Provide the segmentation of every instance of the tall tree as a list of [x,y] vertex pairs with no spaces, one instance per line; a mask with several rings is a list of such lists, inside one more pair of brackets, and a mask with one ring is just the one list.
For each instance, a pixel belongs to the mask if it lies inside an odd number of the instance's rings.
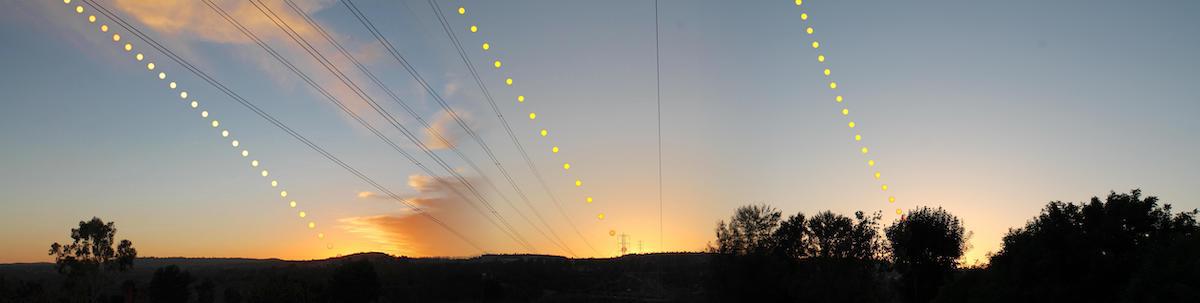
[[860,211],[856,212],[854,219],[828,211],[824,211],[817,214],[807,220],[807,228],[809,236],[806,255],[813,257],[828,258],[841,258],[867,260],[877,259],[881,252],[882,247],[878,233],[878,221],[881,217],[880,213],[876,213],[869,216]]
[[719,253],[737,255],[766,254],[773,248],[772,236],[779,224],[781,212],[770,206],[763,204],[738,207],[734,216],[730,218],[728,223],[719,220],[716,230],[718,244],[713,250]]
[[773,234],[773,241],[775,244],[775,255],[794,260],[802,258],[807,256],[810,238],[805,216],[802,212],[797,214],[790,216],[780,224],[779,228]]
[[115,237],[117,230],[114,222],[106,222],[94,216],[90,221],[79,221],[79,227],[71,229],[72,243],[63,245],[56,242],[51,245],[48,254],[55,257],[56,268],[59,273],[67,276],[66,286],[80,292],[90,300],[93,296],[99,282],[99,275],[104,271],[124,271],[132,267],[137,256],[137,252],[131,241],[125,239],[116,244]]
[[911,302],[927,302],[935,296],[938,289],[958,265],[958,261],[966,248],[966,240],[964,236],[964,228],[960,219],[941,208],[922,207],[910,212],[905,219],[898,220],[884,230],[890,245],[892,261],[902,276],[903,293]]

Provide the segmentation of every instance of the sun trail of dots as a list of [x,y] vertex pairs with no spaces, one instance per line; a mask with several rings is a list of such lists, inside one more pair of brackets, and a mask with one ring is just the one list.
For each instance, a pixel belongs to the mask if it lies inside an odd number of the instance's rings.
[[[113,28],[114,32],[109,36],[125,53],[134,51],[134,45],[129,42],[121,43],[124,37]],[[154,72],[160,67],[152,61],[145,64],[147,71],[151,72],[160,80],[167,80],[167,73],[163,71]],[[185,100],[190,108],[199,109],[199,102],[195,100],[189,100],[189,93],[181,90],[178,95],[180,99]],[[133,55],[137,62],[142,62],[148,58],[145,54],[138,52]],[[222,125],[219,120],[213,118],[207,122],[213,128],[218,128]],[[110,33],[110,27],[106,24],[102,24],[98,27],[102,33]],[[200,115],[202,119],[210,119],[211,115],[208,110],[201,110]],[[85,8],[81,5],[77,5],[72,8],[78,14],[84,14]],[[223,129],[219,132],[222,138],[229,138],[231,134],[228,129]],[[94,15],[88,15],[86,19],[88,23],[96,23],[99,19]],[[232,147],[237,148],[241,145],[240,141],[232,138],[229,142]],[[167,86],[172,90],[179,88],[178,82],[172,81]],[[278,193],[281,198],[287,198],[290,194],[285,190],[279,190]],[[263,177],[269,176],[269,170],[261,169],[258,173]],[[257,168],[262,164],[256,159],[250,162],[251,166]],[[316,223],[309,220],[306,225],[310,229],[316,229]],[[273,188],[277,188],[280,183],[276,180],[271,180],[269,184]],[[242,157],[249,157],[249,151],[243,148],[240,153]],[[298,203],[294,200],[290,200],[289,207],[296,208]],[[316,237],[323,240],[326,235],[322,232],[317,232]],[[302,218],[308,217],[306,212],[300,211],[298,215]],[[477,31],[477,26],[471,26],[470,30],[473,32]],[[63,4],[70,4],[73,0],[63,0]],[[483,49],[488,49],[489,45],[485,42]],[[497,59],[495,65],[499,68],[500,63]],[[460,8],[459,13],[464,14],[464,10]],[[507,83],[511,85],[511,78]]]

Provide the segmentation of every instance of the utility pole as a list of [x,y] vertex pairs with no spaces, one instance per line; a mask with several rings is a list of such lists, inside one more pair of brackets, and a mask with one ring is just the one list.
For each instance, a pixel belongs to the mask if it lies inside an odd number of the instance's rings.
[[619,244],[620,248],[620,254],[623,255],[627,254],[628,250],[628,235],[623,233],[620,236]]

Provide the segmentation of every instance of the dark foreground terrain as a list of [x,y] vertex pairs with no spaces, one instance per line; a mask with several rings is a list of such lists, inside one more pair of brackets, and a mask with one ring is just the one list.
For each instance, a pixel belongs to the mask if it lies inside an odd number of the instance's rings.
[[[361,273],[339,275],[337,270],[357,261],[367,260],[377,276],[379,302],[616,302],[630,301],[651,302],[684,302],[705,301],[705,282],[709,277],[711,255],[699,253],[633,255],[610,259],[571,259],[555,256],[531,255],[488,255],[467,259],[441,259],[394,257],[376,252],[324,260],[304,261],[286,261],[274,259],[224,259],[148,258],[138,259],[131,271],[107,274],[105,287],[97,292],[115,302],[126,302],[128,281],[132,281],[135,302],[150,302],[151,281],[157,269],[176,265],[191,278],[187,302],[343,302],[333,297],[338,278],[356,284],[371,284],[370,278],[363,278]],[[64,288],[65,278],[57,272],[53,263],[0,265],[0,291],[8,297],[0,297],[0,302],[58,302],[64,293],[73,290]]]

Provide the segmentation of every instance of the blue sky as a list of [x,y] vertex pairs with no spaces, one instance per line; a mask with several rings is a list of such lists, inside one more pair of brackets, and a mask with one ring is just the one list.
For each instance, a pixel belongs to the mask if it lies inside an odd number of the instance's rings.
[[[1200,87],[1200,24],[1193,16],[1200,4],[1184,1],[806,1],[800,9],[789,1],[662,1],[660,5],[665,247],[659,247],[653,2],[647,1],[437,1],[509,122],[575,225],[598,252],[590,252],[536,183],[455,52],[426,1],[355,1],[451,105],[466,116],[564,241],[582,255],[613,255],[616,247],[610,229],[643,241],[647,250],[699,250],[712,238],[712,227],[741,204],[764,202],[790,213],[882,211],[889,223],[894,209],[937,204],[960,216],[974,235],[970,260],[997,248],[1003,232],[1032,218],[1048,200],[1079,201],[1109,192],[1140,188],[1181,209],[1200,208],[1196,150],[1200,145]],[[315,258],[366,250],[417,255],[477,255],[411,216],[393,201],[358,196],[372,189],[150,49],[139,48],[251,150],[311,216],[302,220],[196,111],[70,7],[55,1],[20,1],[0,14],[0,143],[0,240],[0,262],[39,261],[50,241],[64,241],[73,222],[96,216],[117,222],[120,237],[132,239],[145,255]],[[242,95],[395,192],[421,200],[493,252],[520,250],[457,200],[412,183],[419,171],[200,4],[178,0],[157,5],[118,0],[102,2]],[[447,123],[441,109],[373,39],[339,2],[297,1],[431,123]],[[217,1],[258,34],[408,150],[421,154],[245,2]],[[491,179],[521,209],[527,211],[474,141],[462,139],[458,148],[485,168],[483,176],[463,170],[473,180]],[[564,254],[512,213],[493,191],[485,190],[496,206],[541,253]],[[421,127],[355,71],[350,74],[408,127]],[[839,88],[831,92],[821,69],[830,68]],[[314,221],[328,237],[316,240],[305,221]],[[445,149],[437,152],[458,169],[464,164]],[[279,13],[290,12],[278,1],[266,1]],[[340,56],[321,41],[318,47],[334,58]],[[498,57],[505,65],[499,71],[488,66]],[[451,13],[458,5],[468,8],[465,16]],[[577,177],[587,182],[582,189],[570,185]],[[516,79],[513,88],[502,85],[505,76]],[[552,131],[547,139],[536,135],[541,127]],[[833,103],[834,94],[845,95],[846,103]],[[815,60],[818,51],[829,58],[824,64]],[[451,122],[447,133],[462,134]]]

